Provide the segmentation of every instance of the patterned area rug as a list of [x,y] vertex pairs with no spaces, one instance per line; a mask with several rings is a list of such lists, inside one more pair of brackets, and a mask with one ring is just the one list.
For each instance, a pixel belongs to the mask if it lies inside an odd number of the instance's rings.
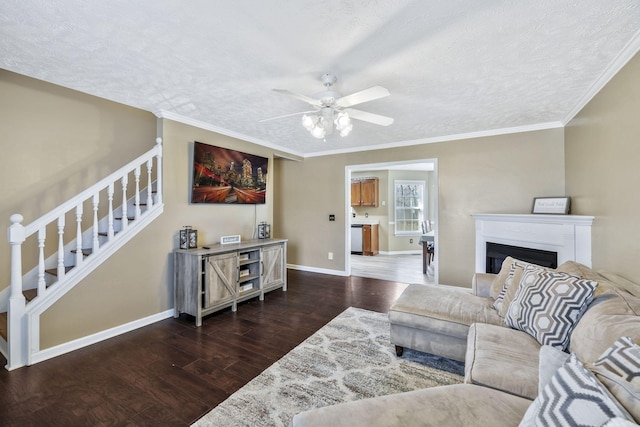
[[434,386],[461,383],[463,378],[463,363],[406,349],[402,358],[396,358],[394,346],[390,343],[388,315],[351,307],[339,315],[194,424],[198,427],[213,426],[287,426],[295,414],[310,409],[338,403]]

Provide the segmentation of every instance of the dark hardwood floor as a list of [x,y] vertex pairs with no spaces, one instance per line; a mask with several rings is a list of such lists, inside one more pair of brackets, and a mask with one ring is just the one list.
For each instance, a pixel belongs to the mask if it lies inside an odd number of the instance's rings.
[[[228,309],[206,317],[201,328],[196,328],[192,317],[184,315],[177,319],[171,318],[71,353],[31,366],[9,372],[0,367],[0,426],[138,426],[186,426],[197,420],[349,306],[386,312],[407,284],[355,277],[341,277],[289,270],[288,275],[289,291],[274,290],[265,296],[265,301],[251,300],[240,304],[235,314]],[[0,362],[4,367],[6,360],[0,355]]]

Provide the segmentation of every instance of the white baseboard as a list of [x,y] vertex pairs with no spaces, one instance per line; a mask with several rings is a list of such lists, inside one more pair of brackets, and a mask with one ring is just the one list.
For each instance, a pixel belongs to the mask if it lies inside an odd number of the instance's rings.
[[287,264],[287,268],[291,268],[289,269],[304,271],[318,273],[331,275],[344,276],[346,277],[347,275],[345,271],[337,270],[326,269],[313,267],[290,264]]
[[38,352],[32,355],[31,360],[31,364],[33,364],[77,350],[82,348],[117,336],[151,324],[168,318],[173,316],[175,310],[172,309],[118,326],[87,336],[52,347]]
[[418,255],[422,254],[422,250],[410,250],[406,251],[380,251],[379,253],[383,255],[391,255],[389,256],[398,255]]

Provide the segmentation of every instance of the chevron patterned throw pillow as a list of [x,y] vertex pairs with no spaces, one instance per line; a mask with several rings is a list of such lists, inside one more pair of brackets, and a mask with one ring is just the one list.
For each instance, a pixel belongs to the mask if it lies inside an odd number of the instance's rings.
[[624,420],[632,420],[630,414],[609,394],[605,388],[587,368],[572,354],[567,361],[554,375],[546,386],[539,392],[538,396],[531,405],[520,423],[520,427],[539,426],[602,426],[610,420],[618,417]]
[[640,345],[636,344],[630,337],[621,337],[595,361],[592,369],[598,379],[617,400],[623,406],[627,409],[636,421],[640,421]]
[[597,282],[583,279],[565,273],[547,270],[532,266],[527,266],[524,271],[517,292],[509,307],[505,317],[505,323],[509,326],[527,333],[533,337],[542,345],[550,345],[565,350],[568,344],[571,332],[593,298],[594,292],[597,286]]

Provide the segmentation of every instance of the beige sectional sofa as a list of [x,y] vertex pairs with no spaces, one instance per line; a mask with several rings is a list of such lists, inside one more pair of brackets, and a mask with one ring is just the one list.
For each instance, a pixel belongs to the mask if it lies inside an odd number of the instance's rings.
[[[566,417],[590,415],[591,398],[604,408],[605,419],[616,418],[609,423],[640,423],[640,287],[614,274],[598,273],[583,265],[568,261],[555,270],[539,268],[507,257],[499,275],[475,274],[471,290],[442,286],[410,285],[390,309],[391,339],[398,354],[406,347],[465,362],[464,384],[431,388],[336,405],[304,412],[293,417],[292,426],[391,426],[395,425],[454,426],[470,425],[479,426],[555,425],[558,420],[544,419],[555,411],[567,410]],[[557,307],[549,306],[537,287],[542,279],[553,283]],[[625,362],[632,373],[612,372],[622,351],[630,352]],[[567,408],[553,408],[554,399],[566,402],[578,399]],[[559,317],[566,316],[569,324],[557,326],[556,320],[549,318],[557,312]],[[563,294],[568,287],[563,280],[582,289]],[[526,315],[533,326],[517,324]],[[621,337],[630,337],[627,341],[620,345]]]

